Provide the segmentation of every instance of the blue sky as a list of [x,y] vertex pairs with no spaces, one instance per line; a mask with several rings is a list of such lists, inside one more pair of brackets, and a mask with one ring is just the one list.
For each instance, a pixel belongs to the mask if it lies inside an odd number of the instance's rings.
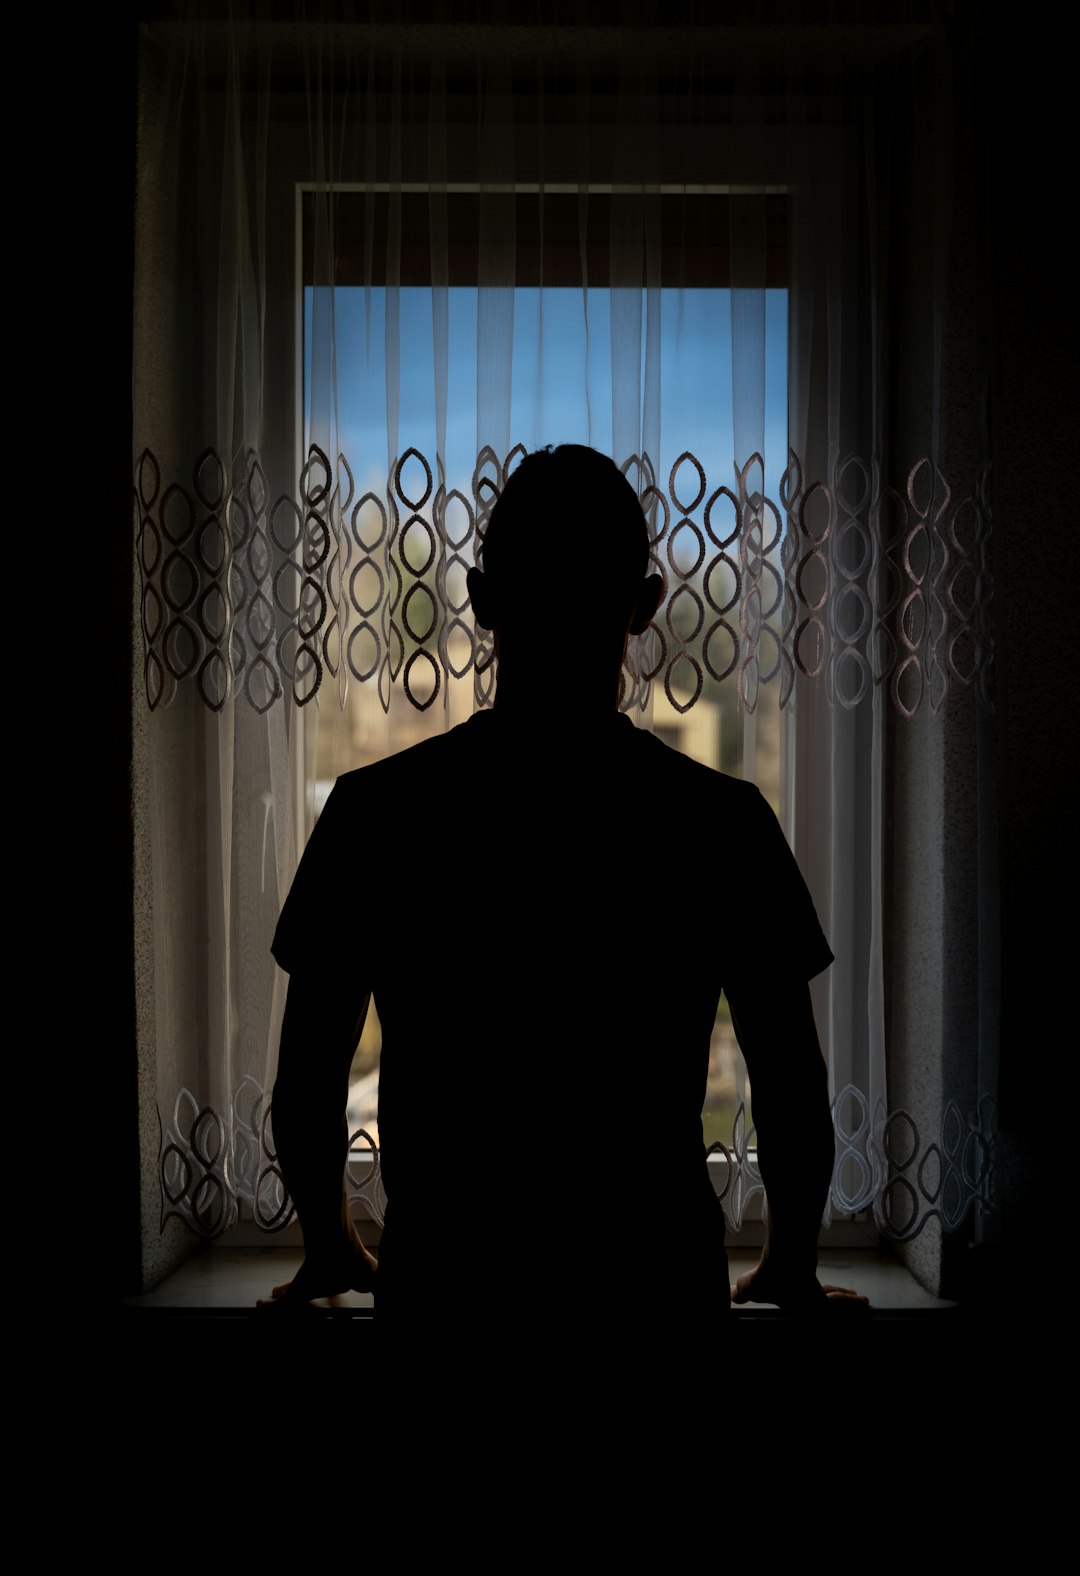
[[[529,448],[566,441],[587,442],[608,453],[612,444],[611,305],[607,289],[589,290],[586,315],[581,289],[547,288],[515,291],[510,435]],[[661,290],[661,473],[665,486],[670,465],[684,448],[693,451],[706,467],[710,490],[721,482],[733,486],[731,299],[729,290]],[[337,287],[333,302],[341,445],[364,489],[386,473],[386,291],[381,288]],[[449,484],[468,488],[477,445],[477,290],[461,287],[448,290],[448,396],[446,453]],[[436,434],[431,290],[425,286],[400,288],[400,388],[398,451],[414,446],[433,460]],[[787,454],[787,298],[784,290],[764,291],[765,448],[768,492],[774,499]],[[315,291],[305,289],[305,420],[311,433],[311,372]],[[321,345],[328,346],[328,291],[319,292]],[[315,409],[316,433],[326,410]]]

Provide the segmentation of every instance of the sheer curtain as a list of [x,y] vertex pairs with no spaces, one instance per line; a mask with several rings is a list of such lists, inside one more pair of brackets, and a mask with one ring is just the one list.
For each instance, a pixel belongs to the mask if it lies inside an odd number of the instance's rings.
[[[926,743],[989,727],[988,488],[980,467],[978,400],[949,331],[954,154],[950,41],[940,27],[808,32],[666,25],[545,26],[542,7],[529,26],[449,26],[419,15],[390,23],[207,21],[198,15],[143,29],[136,270],[134,495],[151,859],[162,1211],[209,1235],[230,1226],[242,1201],[268,1230],[291,1218],[275,1162],[268,1101],[286,983],[268,952],[275,920],[322,799],[335,776],[491,703],[492,653],[463,592],[491,504],[517,455],[544,442],[583,441],[611,453],[639,489],[668,591],[659,615],[629,653],[621,703],[637,722],[720,767],[757,779],[782,816],[838,959],[814,994],[830,1065],[838,1143],[831,1211],[873,1210],[881,1230],[907,1238],[933,1217],[953,1227],[992,1203],[994,1035],[983,1028],[973,1087],[933,1108],[951,1127],[931,1136],[891,1098],[889,966],[900,844],[918,829],[896,812],[895,783]],[[432,805],[430,825],[409,831],[403,868],[454,994],[454,856],[470,807]],[[588,616],[588,526],[570,500],[552,535],[552,567],[584,587],[551,642],[551,727],[573,702],[574,628]],[[713,1071],[734,1102],[714,1140],[733,1226],[758,1190],[742,1073],[718,1019]],[[670,828],[677,807],[659,807],[650,836],[665,855],[723,869],[716,828]],[[360,1111],[353,1182],[374,1215],[381,1209],[373,1126]],[[340,937],[326,936],[326,968],[348,968]],[[355,902],[378,925],[378,893],[356,891]],[[995,956],[988,942],[979,957],[977,1000]],[[781,913],[762,952],[783,952]]]

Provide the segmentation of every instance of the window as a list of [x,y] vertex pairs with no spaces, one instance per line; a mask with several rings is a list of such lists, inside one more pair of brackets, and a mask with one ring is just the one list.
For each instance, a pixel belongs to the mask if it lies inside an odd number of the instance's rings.
[[[378,270],[363,281],[365,255],[384,257],[390,193],[349,190],[335,193],[327,223],[334,232],[334,289],[317,285],[315,196],[302,198],[304,277],[301,330],[304,374],[302,453],[330,431],[347,463],[336,476],[346,498],[337,529],[346,534],[337,629],[323,649],[328,669],[318,701],[314,797],[320,809],[336,777],[464,720],[489,694],[476,692],[477,655],[464,576],[475,555],[468,508],[484,504],[474,487],[482,329],[475,249],[479,195],[465,190],[444,197],[450,249],[444,290],[431,286],[431,193],[411,191],[401,197],[401,282],[389,291]],[[753,778],[777,811],[781,809],[781,684],[761,684],[748,713],[733,655],[740,610],[740,534],[734,465],[732,302],[725,255],[707,240],[727,230],[729,194],[703,192],[677,227],[655,291],[612,292],[608,252],[594,241],[618,222],[616,194],[590,192],[585,252],[594,282],[582,288],[581,193],[516,193],[517,283],[498,308],[513,324],[508,336],[511,446],[587,442],[611,449],[615,334],[624,333],[623,362],[641,382],[636,403],[655,398],[661,443],[650,459],[651,485],[633,468],[656,541],[656,563],[669,582],[652,661],[663,651],[643,704],[630,706],[637,722],[710,767]],[[787,295],[783,283],[784,197],[759,195],[771,224],[770,285],[755,293],[761,339],[765,495],[776,501],[787,460]],[[733,1146],[738,1107],[751,1101],[725,998],[721,998],[713,1040],[703,1129],[706,1143]],[[372,1007],[354,1065],[348,1123],[377,1143],[379,1024]],[[394,689],[384,711],[376,680],[381,662],[393,664],[396,629],[398,667],[421,655],[406,703]],[[782,583],[783,523],[776,506],[761,510],[768,570],[777,593]],[[573,558],[573,500],[567,500],[567,521],[553,521],[552,568]],[[552,718],[573,702],[572,677],[553,681]],[[439,530],[436,451],[443,454],[449,506]],[[436,359],[442,354],[446,409],[440,447]],[[777,651],[780,596],[764,597]],[[447,1113],[451,1128],[468,1133],[468,1111]],[[405,459],[387,484],[388,445]],[[387,408],[399,410],[396,445],[388,436]],[[348,680],[344,705],[334,680],[343,664]],[[399,534],[391,546],[386,523],[398,509]]]
[[[728,768],[768,754],[768,696],[780,689],[778,804],[838,959],[815,1003],[838,1094],[835,1210],[874,1206],[885,1229],[912,1237],[934,1218],[954,1227],[987,1191],[990,1166],[967,1162],[993,1131],[984,1092],[994,1081],[994,928],[978,908],[979,968],[951,938],[956,913],[974,913],[981,871],[994,868],[983,728],[992,652],[989,496],[979,380],[982,293],[967,287],[962,261],[982,255],[967,150],[954,144],[973,73],[952,74],[952,51],[968,28],[805,29],[795,50],[786,32],[705,25],[526,29],[248,25],[240,15],[219,26],[163,21],[141,29],[134,367],[136,536],[140,581],[136,779],[141,1071],[157,1092],[163,1140],[143,1157],[161,1181],[165,1232],[220,1232],[244,1199],[267,1228],[283,1222],[266,1113],[284,990],[269,961],[269,940],[324,782],[368,750],[385,751],[398,716],[425,728],[471,684],[469,628],[442,617],[443,592],[459,601],[459,565],[443,587],[426,563],[431,515],[403,500],[396,555],[413,634],[399,605],[382,629],[378,575],[353,559],[341,584],[339,463],[419,500],[437,449],[451,478],[469,476],[481,434],[498,455],[560,437],[551,414],[570,381],[583,397],[589,440],[621,457],[646,453],[670,515],[661,550],[671,581],[665,651],[642,653],[632,683],[649,681],[653,724],[692,743],[717,686],[741,680],[746,709],[721,708],[706,742]],[[694,350],[692,299],[732,289],[733,453],[750,467],[736,486],[724,452],[670,481],[680,428],[723,397],[724,376],[671,417],[672,291],[682,292],[682,349]],[[374,448],[349,414],[351,372],[336,368],[336,314],[361,290],[366,363],[390,427]],[[528,323],[556,332],[561,291],[573,290],[589,332],[584,374],[555,355],[537,360],[534,404],[518,408],[529,385],[508,375]],[[789,462],[783,477],[754,478],[753,453],[779,466],[767,419],[769,291],[786,291]],[[738,608],[720,614],[730,587],[701,515],[719,479],[737,495],[742,516],[726,550],[743,577]],[[326,462],[301,469],[304,239],[296,208],[309,205],[312,395],[308,426]],[[434,415],[412,408],[430,373],[407,338],[411,290],[431,292]],[[484,364],[459,383],[460,289],[481,284],[473,338]],[[941,813],[977,783],[980,815],[968,842]],[[446,506],[457,539],[472,492]],[[944,1032],[965,1037],[955,1078]],[[928,1058],[940,1080],[928,1096],[918,1077]],[[370,503],[360,536],[378,535]]]

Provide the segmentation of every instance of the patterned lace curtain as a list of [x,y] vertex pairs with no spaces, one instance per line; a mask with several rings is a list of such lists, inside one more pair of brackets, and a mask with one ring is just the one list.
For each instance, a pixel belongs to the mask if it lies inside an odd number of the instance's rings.
[[[136,276],[134,496],[153,929],[162,1214],[212,1236],[246,1207],[269,1230],[292,1217],[275,1161],[268,1101],[286,985],[269,955],[274,924],[305,842],[334,776],[461,720],[493,697],[492,651],[463,590],[492,503],[518,455],[541,444],[578,440],[610,452],[638,487],[667,591],[658,617],[629,653],[621,703],[637,722],[722,769],[757,779],[782,816],[838,960],[813,991],[834,1090],[838,1154],[830,1211],[871,1210],[884,1233],[910,1238],[932,1217],[953,1228],[993,1203],[993,1035],[980,1029],[975,1086],[964,1101],[931,1101],[937,1132],[890,1096],[886,959],[898,907],[889,889],[894,796],[924,751],[988,726],[989,487],[981,464],[974,379],[954,375],[957,235],[961,230],[951,41],[936,27],[766,36],[697,22],[618,28],[604,14],[595,28],[184,20],[142,31]],[[460,964],[442,922],[457,901],[453,856],[471,807],[433,804],[428,827],[403,829],[403,878],[417,883],[417,937],[451,990]],[[718,1019],[711,1080],[721,1113],[711,1131],[733,1226],[759,1191],[745,1078],[728,1024]],[[376,1218],[382,1210],[372,1109],[378,1050],[376,1022],[366,1029],[353,1101],[355,1188]],[[585,591],[552,646],[550,728],[573,702],[573,628],[589,614]],[[587,528],[570,500],[552,535],[552,566],[588,582]],[[659,807],[655,839],[673,858],[723,861],[709,828],[668,829],[671,807]],[[326,969],[348,967],[337,937],[326,936]],[[357,890],[354,901],[378,924],[378,894]],[[762,949],[783,952],[783,915]]]

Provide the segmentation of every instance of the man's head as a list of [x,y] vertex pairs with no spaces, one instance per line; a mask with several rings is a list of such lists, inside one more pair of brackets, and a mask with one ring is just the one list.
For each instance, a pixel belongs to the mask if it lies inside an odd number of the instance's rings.
[[536,636],[542,626],[569,615],[576,627],[578,652],[590,660],[593,652],[616,653],[620,664],[628,633],[642,633],[655,613],[663,586],[660,575],[648,576],[649,544],[644,516],[632,487],[610,459],[582,445],[566,445],[529,454],[511,475],[492,512],[484,539],[480,568],[469,572],[468,583],[475,615],[482,626],[496,631],[502,660],[508,640]]

